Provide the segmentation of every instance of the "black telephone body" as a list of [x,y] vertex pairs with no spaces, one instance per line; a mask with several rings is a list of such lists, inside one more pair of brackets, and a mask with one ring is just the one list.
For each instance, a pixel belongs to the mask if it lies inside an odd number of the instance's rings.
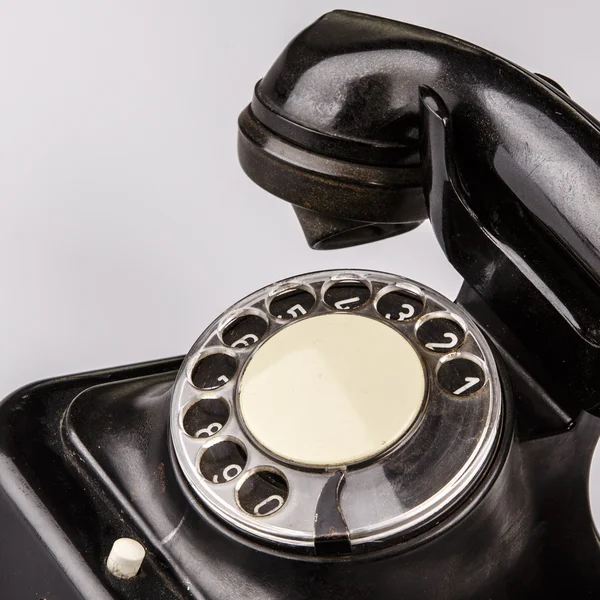
[[[600,597],[600,542],[591,514],[588,489],[590,463],[600,430],[600,124],[551,79],[528,71],[488,51],[442,33],[363,14],[335,10],[319,19],[293,39],[256,87],[250,105],[239,115],[239,163],[253,182],[292,204],[309,245],[320,250],[362,244],[407,232],[429,219],[444,253],[465,281],[454,303],[427,287],[394,274],[351,269],[298,275],[249,294],[209,324],[187,356],[42,381],[22,388],[0,403],[0,578],[3,598],[40,600],[109,599],[414,600],[503,600]],[[114,557],[116,540],[135,540],[143,550],[137,565],[128,573],[133,556]]]

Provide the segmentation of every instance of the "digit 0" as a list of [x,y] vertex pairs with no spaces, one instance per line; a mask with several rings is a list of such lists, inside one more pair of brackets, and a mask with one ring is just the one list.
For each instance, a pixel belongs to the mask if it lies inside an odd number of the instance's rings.
[[231,464],[224,469],[223,473],[223,477],[226,481],[230,481],[239,475],[242,471],[242,467],[236,464]]
[[[260,516],[265,516],[273,513],[280,509],[283,505],[285,501],[282,496],[278,495],[272,495],[267,498],[258,504],[254,508],[254,514]],[[261,512],[261,509],[265,507],[272,502],[276,502],[276,506],[269,510],[265,512]]]

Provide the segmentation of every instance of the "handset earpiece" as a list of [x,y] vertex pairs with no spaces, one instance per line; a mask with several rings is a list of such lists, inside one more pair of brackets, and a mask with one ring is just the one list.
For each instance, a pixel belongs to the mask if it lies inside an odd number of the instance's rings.
[[[307,137],[305,146],[300,146],[295,139],[281,135],[280,130],[295,126],[282,117],[271,113],[255,97],[255,101],[242,112],[239,119],[238,151],[240,162],[246,173],[254,182],[273,194],[292,203],[309,245],[316,249],[332,249],[365,243],[403,233],[416,227],[427,218],[421,187],[421,173],[417,165],[397,168],[372,164],[361,164],[344,153],[340,156],[333,155],[335,140],[327,155],[321,154],[324,149],[317,138]],[[257,114],[261,115],[264,121],[258,119]]]
[[264,78],[257,84],[252,102],[240,115],[238,146],[241,165],[250,178],[271,193],[292,203],[310,246],[321,249],[350,246],[388,237],[411,230],[427,218],[421,183],[419,156],[418,96],[416,90],[404,98],[398,98],[398,79],[385,64],[385,49],[377,50],[380,57],[373,60],[368,56],[370,43],[382,45],[377,28],[388,28],[392,34],[399,23],[342,11],[336,11],[323,17],[298,35],[289,45]]

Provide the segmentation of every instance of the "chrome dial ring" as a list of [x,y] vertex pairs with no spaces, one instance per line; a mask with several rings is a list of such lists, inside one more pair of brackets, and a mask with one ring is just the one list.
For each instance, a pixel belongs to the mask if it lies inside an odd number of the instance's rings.
[[[337,499],[351,550],[391,543],[399,536],[413,535],[444,515],[473,489],[492,459],[500,433],[503,408],[498,371],[489,345],[467,313],[435,291],[393,274],[354,270],[317,272],[290,279],[265,287],[235,304],[205,330],[187,355],[177,377],[172,400],[171,434],[177,460],[192,489],[205,506],[238,530],[272,544],[309,553],[319,540],[315,513],[326,483],[341,471],[344,482]],[[339,315],[370,320],[390,329],[418,355],[425,381],[422,403],[400,435],[383,443],[379,452],[370,451],[346,462],[305,461],[285,455],[274,442],[264,443],[244,419],[240,401],[244,372],[283,334],[305,321]],[[356,341],[355,351],[367,356],[378,350]],[[282,397],[282,423],[294,395]],[[308,445],[318,442],[307,427],[301,437]],[[381,362],[393,383],[394,363]],[[381,414],[376,420],[378,424],[397,417]],[[332,428],[340,426],[334,416],[328,421]],[[398,386],[387,384],[393,399]],[[307,362],[296,361],[302,371]]]

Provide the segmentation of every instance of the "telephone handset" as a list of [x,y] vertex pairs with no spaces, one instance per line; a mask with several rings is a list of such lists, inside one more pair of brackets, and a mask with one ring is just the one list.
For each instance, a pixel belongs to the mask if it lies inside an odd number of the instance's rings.
[[443,250],[466,281],[454,303],[420,283],[389,273],[349,269],[298,275],[258,290],[233,305],[208,326],[185,357],[39,383],[15,393],[0,405],[0,519],[13,527],[23,549],[38,562],[29,567],[4,555],[10,589],[22,591],[24,571],[30,589],[59,597],[345,599],[429,598],[452,599],[589,598],[600,594],[600,542],[589,510],[588,477],[592,453],[600,433],[600,220],[594,193],[600,183],[600,126],[551,79],[527,71],[491,53],[447,35],[367,15],[336,10],[299,33],[256,87],[254,97],[239,119],[239,156],[243,169],[259,186],[292,203],[310,246],[323,249],[366,243],[409,231],[429,217]]
[[[600,124],[574,103],[558,85],[466,42],[418,27],[349,12],[331,12],[301,33],[288,47],[257,87],[251,105],[240,115],[239,160],[249,176],[262,187],[293,204],[311,247],[336,247],[372,241],[411,229],[429,216],[440,245],[466,282],[465,295],[477,294],[500,321],[490,332],[502,346],[518,345],[517,355],[526,370],[566,411],[595,410],[600,402],[600,369],[596,368],[600,343],[600,219],[596,192],[600,178]],[[567,354],[556,350],[568,346]]]

